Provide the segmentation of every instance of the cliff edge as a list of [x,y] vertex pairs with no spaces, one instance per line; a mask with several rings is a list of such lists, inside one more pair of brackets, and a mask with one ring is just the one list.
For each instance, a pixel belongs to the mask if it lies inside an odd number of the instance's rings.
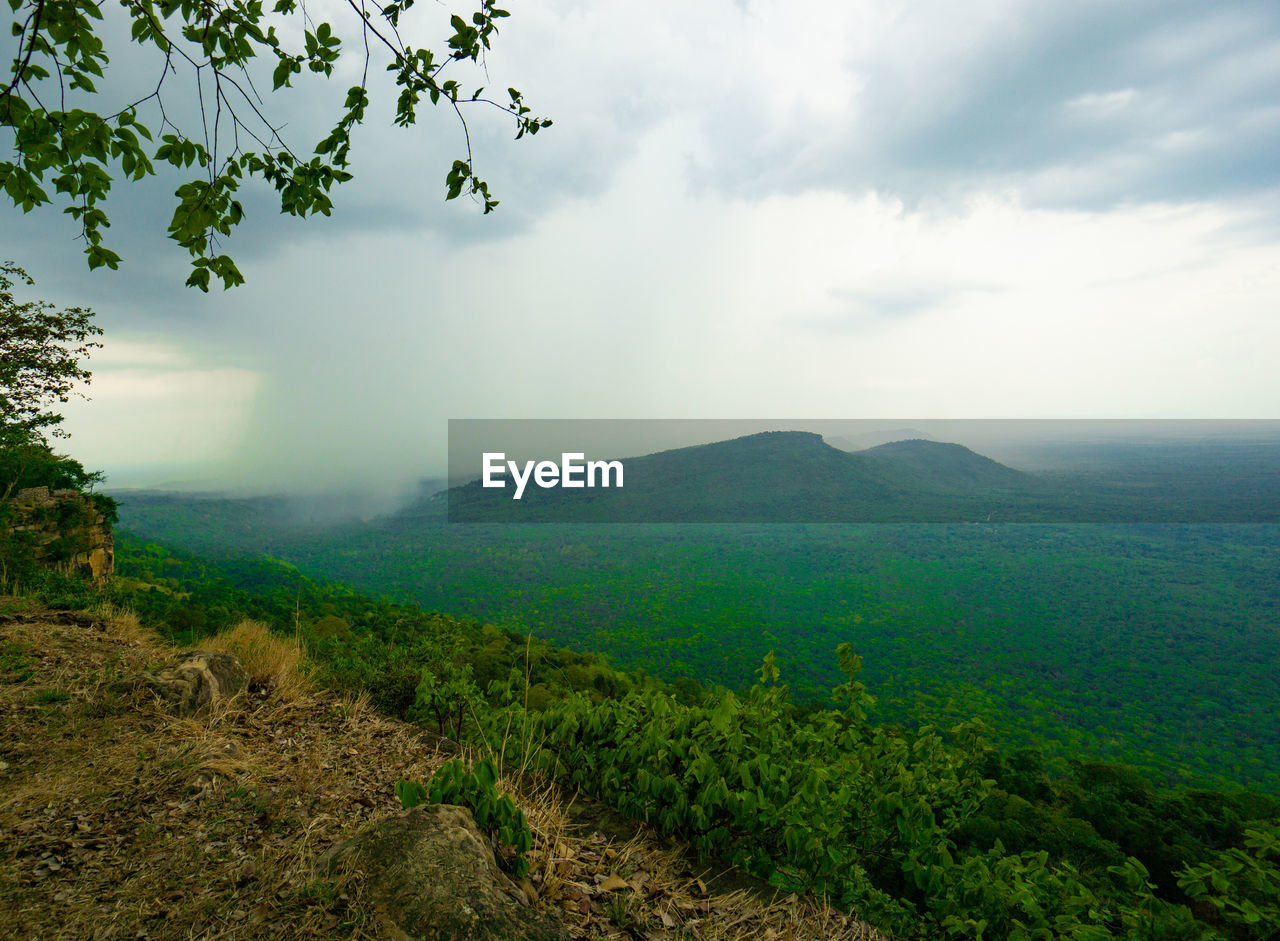
[[37,565],[87,577],[100,583],[114,572],[114,542],[109,520],[92,497],[72,489],[52,489],[42,486],[20,490],[7,504],[3,522],[9,552],[28,556]]

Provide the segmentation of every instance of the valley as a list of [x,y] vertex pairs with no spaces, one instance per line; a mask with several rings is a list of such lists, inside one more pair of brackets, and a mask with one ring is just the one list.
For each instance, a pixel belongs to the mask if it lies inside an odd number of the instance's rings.
[[[980,717],[1005,747],[1035,747],[1059,768],[1080,755],[1132,764],[1171,784],[1280,787],[1280,556],[1280,527],[1272,524],[961,523],[791,524],[448,524],[440,496],[427,496],[397,513],[365,521],[311,523],[296,520],[278,500],[122,495],[121,524],[137,536],[217,555],[259,552],[376,595],[510,627],[577,650],[604,653],[621,669],[642,669],[664,678],[742,689],[771,650],[797,701],[817,704],[840,677],[833,651],[847,641],[861,656],[880,719],[916,726]],[[921,477],[957,490],[1022,475],[954,445],[964,462],[937,467],[898,445],[874,449],[907,452]],[[1114,467],[1106,472],[1110,487],[1133,486]],[[1187,485],[1163,492],[1207,494]],[[1159,467],[1177,467],[1167,451]]]

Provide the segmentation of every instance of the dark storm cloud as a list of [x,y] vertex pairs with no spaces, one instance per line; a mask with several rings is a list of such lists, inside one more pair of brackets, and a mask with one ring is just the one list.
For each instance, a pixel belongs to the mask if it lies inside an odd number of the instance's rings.
[[[1005,9],[992,29],[966,33],[962,23],[984,5],[918,5],[897,18],[877,37],[877,49],[843,63],[861,84],[845,120],[823,128],[801,113],[791,135],[752,139],[738,129],[759,126],[733,110],[711,119],[709,135],[743,155],[728,171],[719,161],[708,177],[748,194],[825,186],[854,191],[875,188],[915,203],[942,195],[994,188],[1017,189],[1039,204],[1099,208],[1123,202],[1200,200],[1239,196],[1276,187],[1280,180],[1280,7],[1273,4],[1161,2],[1043,4]],[[761,140],[782,141],[782,147],[761,146]]]
[[[194,478],[332,486],[417,479],[439,459],[445,419],[460,416],[673,416],[769,414],[1254,414],[1276,399],[1277,105],[1280,7],[1238,3],[886,0],[835,5],[809,0],[610,0],[525,0],[504,26],[484,76],[490,88],[520,87],[553,128],[518,143],[504,114],[468,110],[475,165],[503,205],[488,217],[464,200],[444,201],[444,174],[465,143],[451,114],[426,108],[415,128],[390,125],[395,89],[378,73],[370,113],[353,146],[355,181],[335,190],[333,218],[291,219],[260,182],[241,190],[248,219],[225,245],[249,279],[245,288],[206,295],[184,288],[188,259],[165,235],[179,175],[119,187],[110,207],[112,246],[125,257],[120,272],[88,272],[73,230],[56,210],[25,215],[0,205],[0,257],[15,257],[36,275],[38,297],[95,307],[107,335],[90,402],[68,422],[84,460],[106,467],[187,463]],[[327,131],[353,74],[264,98],[303,150]],[[154,67],[125,43],[107,83],[116,91],[154,82]],[[174,84],[170,115],[189,126],[191,110]],[[438,16],[444,5],[417,4],[414,16]]]

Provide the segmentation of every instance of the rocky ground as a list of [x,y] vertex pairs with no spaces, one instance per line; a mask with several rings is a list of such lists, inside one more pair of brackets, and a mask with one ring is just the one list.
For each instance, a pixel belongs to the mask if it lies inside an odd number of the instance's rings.
[[[51,612],[18,598],[0,600],[0,937],[47,939],[407,938],[360,871],[331,874],[319,863],[327,852],[372,823],[404,814],[392,788],[402,778],[425,780],[459,748],[420,729],[379,716],[365,705],[314,690],[290,658],[248,665],[252,680],[245,695],[193,717],[182,717],[129,679],[159,666],[172,655],[129,614]],[[530,880],[502,889],[533,910],[553,917],[568,937],[657,941],[732,939],[859,939],[880,937],[868,927],[810,900],[774,896],[749,880],[695,866],[678,846],[549,788],[500,782],[527,813],[534,832]]]

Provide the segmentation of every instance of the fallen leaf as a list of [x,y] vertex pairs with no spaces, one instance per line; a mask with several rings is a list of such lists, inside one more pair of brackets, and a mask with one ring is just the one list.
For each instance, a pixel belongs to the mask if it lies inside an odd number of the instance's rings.
[[536,904],[538,897],[538,892],[532,881],[527,878],[523,878],[520,883],[520,887],[530,904]]

